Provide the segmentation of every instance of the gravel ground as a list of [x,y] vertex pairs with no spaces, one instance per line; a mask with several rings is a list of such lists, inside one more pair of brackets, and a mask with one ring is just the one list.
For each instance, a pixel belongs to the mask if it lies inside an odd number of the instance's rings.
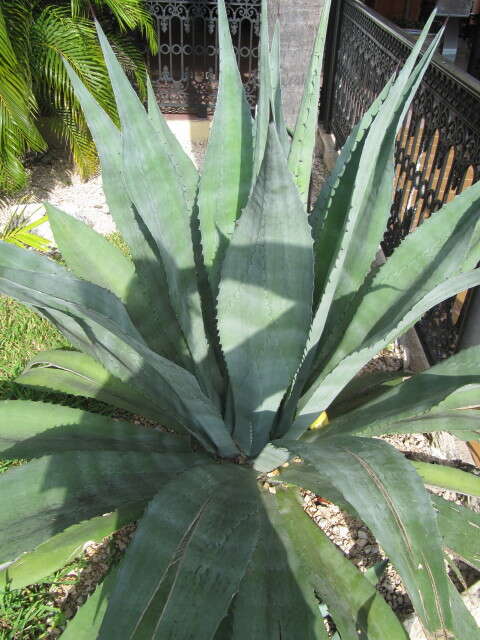
[[[30,186],[18,195],[15,203],[11,206],[0,211],[0,229],[14,209],[21,209],[27,219],[32,221],[44,215],[43,207],[39,208],[39,203],[47,202],[56,206],[76,218],[84,222],[105,236],[116,231],[116,227],[107,205],[103,191],[101,175],[97,175],[88,180],[84,181],[76,174],[67,154],[59,148],[48,153],[32,165],[30,172]],[[206,146],[202,143],[197,143],[187,150],[197,166],[202,162]],[[38,233],[52,241],[53,237],[47,223],[36,229]]]
[[[34,202],[46,200],[93,227],[100,233],[107,234],[116,230],[103,195],[101,175],[84,182],[76,176],[64,153],[57,152],[48,154],[32,168],[32,186],[29,193]],[[62,608],[68,620],[92,592],[104,576],[112,562],[119,558],[129,543],[135,529],[135,525],[129,525],[101,543],[86,543],[81,559],[72,565],[72,571],[66,576],[69,583],[51,586],[52,602]],[[313,520],[360,570],[364,571],[385,558],[385,554],[363,523],[351,517],[335,506],[309,492],[304,492],[304,508]],[[412,612],[411,604],[402,582],[393,567],[389,563],[379,584],[379,589],[387,601],[402,618]],[[420,456],[444,460],[446,456],[426,435],[403,435],[385,437],[393,446],[411,456]],[[398,371],[403,369],[403,359],[401,349],[394,347],[381,353],[364,368],[362,372],[375,370]],[[320,189],[326,173],[322,161],[316,158],[314,168],[314,175],[311,195],[313,200]],[[206,145],[194,145],[191,155],[197,166],[201,165]],[[461,565],[467,585],[471,583],[480,576]],[[464,503],[466,498],[449,492],[441,492],[446,498]],[[52,629],[49,637],[56,638],[62,631],[58,629]],[[42,229],[42,235],[48,234],[48,230]]]

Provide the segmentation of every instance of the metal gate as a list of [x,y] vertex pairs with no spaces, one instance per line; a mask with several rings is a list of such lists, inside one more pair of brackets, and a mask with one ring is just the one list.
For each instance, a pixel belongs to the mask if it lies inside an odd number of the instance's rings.
[[[150,58],[150,69],[159,105],[164,113],[187,113],[203,117],[212,112],[215,104],[218,82],[217,0],[146,0],[147,7],[155,18],[158,40],[158,55]],[[260,25],[261,0],[227,0],[226,7],[237,59],[249,102],[253,107],[256,101],[258,77],[258,45]]]

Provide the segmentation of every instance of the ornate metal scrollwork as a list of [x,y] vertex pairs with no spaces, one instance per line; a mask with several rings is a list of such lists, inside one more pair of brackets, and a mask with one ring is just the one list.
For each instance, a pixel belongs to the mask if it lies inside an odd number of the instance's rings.
[[[395,156],[396,165],[393,204],[383,243],[384,252],[388,257],[407,235],[419,224],[465,188],[480,178],[480,86],[476,81],[440,62],[434,62],[429,69],[398,135]],[[352,129],[398,67],[402,65],[412,47],[406,38],[356,0],[345,0],[342,13],[331,120],[330,125],[339,146],[343,144]],[[416,326],[431,362],[436,362],[454,353],[458,346],[465,309],[465,294],[443,303],[428,313]]]
[[[217,5],[216,0],[146,0],[147,7],[155,18],[158,37],[158,55],[150,60],[150,67],[160,108],[167,113],[188,113],[203,117],[212,112],[215,104],[218,82]],[[250,105],[255,106],[257,92],[258,42],[260,23],[261,0],[227,0],[226,7],[240,70]]]

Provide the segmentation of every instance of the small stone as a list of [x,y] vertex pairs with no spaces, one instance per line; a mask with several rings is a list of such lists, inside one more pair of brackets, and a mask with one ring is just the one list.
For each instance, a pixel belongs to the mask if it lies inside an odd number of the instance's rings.
[[363,538],[359,538],[356,543],[358,548],[364,548],[367,544],[367,540]]
[[370,554],[374,551],[374,547],[372,545],[369,545],[365,546],[365,552],[366,554]]
[[348,537],[349,533],[349,531],[347,527],[343,526],[337,526],[335,530],[336,534],[343,539]]
[[363,529],[359,529],[357,533],[358,538],[366,539],[366,540],[368,539],[368,535]]

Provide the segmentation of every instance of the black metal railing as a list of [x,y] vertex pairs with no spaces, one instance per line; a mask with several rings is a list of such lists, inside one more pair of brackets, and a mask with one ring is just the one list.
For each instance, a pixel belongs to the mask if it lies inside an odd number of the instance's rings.
[[[158,55],[150,60],[150,69],[160,108],[166,113],[188,113],[203,117],[212,112],[215,104],[218,82],[217,4],[216,0],[146,0],[146,5],[154,17],[158,38]],[[261,0],[227,0],[226,8],[239,66],[249,102],[254,107],[257,92],[258,45],[260,22]]]
[[[387,257],[414,228],[465,188],[480,178],[480,82],[437,56],[428,71],[398,136],[395,158],[396,166],[393,205],[382,247]],[[352,129],[394,72],[404,62],[413,45],[402,31],[357,0],[339,0],[332,15],[330,38],[330,59],[326,59],[323,110],[325,128],[335,136],[337,145],[342,146]],[[454,353],[457,349],[468,304],[468,295],[462,294],[443,303],[427,314],[416,327],[431,363],[436,362]]]

